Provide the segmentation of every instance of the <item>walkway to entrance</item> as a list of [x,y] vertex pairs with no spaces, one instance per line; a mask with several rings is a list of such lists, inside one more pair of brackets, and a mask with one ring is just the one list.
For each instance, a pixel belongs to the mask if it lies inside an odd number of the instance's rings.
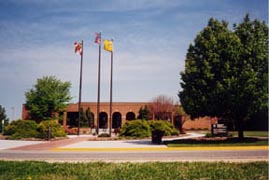
[[[103,149],[112,148],[138,148],[136,149],[143,148],[166,148],[166,146],[162,144],[160,145],[153,144],[151,143],[151,139],[133,140],[127,140],[105,141],[101,139],[97,140],[95,136],[89,135],[79,135],[81,136],[73,135],[69,135],[67,139],[56,140],[52,141],[30,141],[24,142],[26,141],[4,140],[0,140],[0,144],[1,150],[7,149],[14,150],[37,151],[46,151],[51,150],[56,148],[59,149],[66,150],[71,149],[75,150],[76,149],[78,150],[82,148],[105,148]],[[204,136],[204,134],[193,133],[189,133],[188,136],[169,138],[163,138],[163,140],[184,139]],[[12,146],[9,145],[12,144]]]

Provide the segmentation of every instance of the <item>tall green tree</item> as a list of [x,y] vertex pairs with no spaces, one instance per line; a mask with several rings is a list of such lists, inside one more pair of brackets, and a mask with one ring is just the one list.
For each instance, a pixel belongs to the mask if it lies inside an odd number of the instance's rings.
[[194,45],[190,44],[186,57],[185,71],[181,73],[182,82],[181,85],[183,90],[178,94],[182,105],[186,112],[193,118],[201,116],[216,116],[234,122],[238,130],[239,139],[243,139],[243,122],[249,118],[255,112],[267,106],[268,90],[268,50],[268,28],[265,24],[258,21],[250,21],[247,15],[242,23],[234,26],[234,31],[229,30],[227,22],[219,22],[218,20],[211,18],[206,26],[197,36],[194,41]]
[[0,132],[3,132],[3,126],[4,128],[7,124],[8,125],[9,118],[8,120],[6,113],[5,108],[0,105]]
[[240,79],[239,83],[246,85],[237,90],[245,92],[245,93],[238,97],[239,101],[245,102],[243,103],[248,105],[242,109],[238,109],[239,112],[245,112],[248,116],[244,119],[249,119],[250,117],[255,115],[256,117],[252,117],[251,120],[255,120],[255,124],[263,123],[263,126],[268,126],[268,27],[265,22],[262,22],[258,20],[251,21],[248,14],[244,18],[243,22],[237,25],[234,25],[235,33],[240,39],[242,47],[240,57],[242,63],[238,65],[241,70],[239,72]]
[[26,107],[29,112],[30,118],[38,122],[43,121],[41,120],[52,119],[57,118],[59,112],[60,112],[64,111],[66,107],[68,102],[72,99],[70,95],[70,91],[71,83],[69,82],[63,82],[58,79],[54,76],[46,76],[40,79],[37,79],[37,82],[32,89],[31,89],[25,93],[26,99]]

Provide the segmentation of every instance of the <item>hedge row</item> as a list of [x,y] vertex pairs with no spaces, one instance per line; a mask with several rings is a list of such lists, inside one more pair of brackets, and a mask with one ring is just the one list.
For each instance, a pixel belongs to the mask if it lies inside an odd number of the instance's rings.
[[123,126],[120,131],[120,136],[123,137],[134,137],[141,138],[150,137],[152,132],[152,131],[156,130],[163,131],[165,136],[178,135],[178,132],[170,122],[162,120],[151,121],[143,120],[134,120],[130,121],[127,121]]
[[51,138],[60,137],[65,137],[66,135],[65,131],[64,130],[60,124],[59,124],[54,120],[49,120],[43,121],[38,124],[34,121],[30,120],[19,120],[15,121],[12,121],[9,125],[5,127],[4,135],[6,135],[10,136],[10,139],[14,139],[31,138],[43,138],[43,139],[47,138],[49,127],[50,129],[50,136]]

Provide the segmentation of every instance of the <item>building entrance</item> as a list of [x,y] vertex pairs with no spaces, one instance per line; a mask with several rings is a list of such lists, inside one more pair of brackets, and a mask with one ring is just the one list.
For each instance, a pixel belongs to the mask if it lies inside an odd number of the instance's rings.
[[122,124],[122,117],[121,113],[117,112],[114,112],[112,118],[112,127],[113,129],[120,128]]
[[108,127],[108,116],[106,112],[101,112],[99,115],[99,128],[103,129],[107,129]]

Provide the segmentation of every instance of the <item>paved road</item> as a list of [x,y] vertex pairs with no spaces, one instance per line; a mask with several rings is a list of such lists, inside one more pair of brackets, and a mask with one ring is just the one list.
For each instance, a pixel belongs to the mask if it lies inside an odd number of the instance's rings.
[[[89,140],[89,137],[81,136],[57,141],[41,142],[34,142],[12,141],[0,140],[0,160],[33,160],[55,162],[88,162],[95,161],[118,162],[125,162],[129,161],[134,162],[157,161],[268,161],[268,146],[262,147],[241,147],[209,148],[204,147],[202,148],[168,148],[164,145],[153,145],[150,140],[107,141],[99,141]],[[192,133],[187,137],[181,137],[179,138],[197,137],[201,136],[201,134]]]
[[135,162],[158,161],[230,161],[234,162],[257,161],[268,161],[268,150],[259,150],[227,151],[222,151],[218,150],[216,151],[212,150],[210,151],[124,151],[116,152],[118,151],[100,152],[53,152],[45,151],[47,152],[33,151],[0,151],[0,159],[5,160],[34,160],[54,162],[90,162],[94,161],[117,162]]

